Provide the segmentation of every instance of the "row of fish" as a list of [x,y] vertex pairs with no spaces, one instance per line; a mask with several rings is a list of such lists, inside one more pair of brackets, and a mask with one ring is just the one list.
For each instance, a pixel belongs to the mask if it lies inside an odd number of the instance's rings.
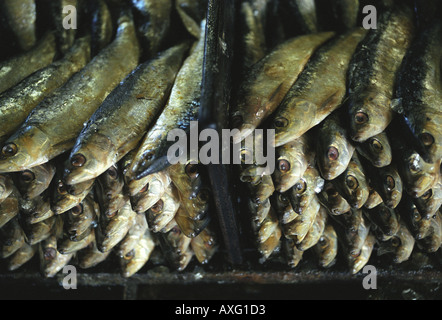
[[[167,262],[176,270],[184,270],[195,255],[200,264],[207,264],[219,247],[209,215],[211,192],[203,172],[196,161],[171,166],[167,161],[167,132],[178,127],[185,129],[198,115],[204,52],[206,1],[93,1],[49,1],[55,26],[38,39],[27,35],[37,33],[36,16],[42,11],[29,9],[43,3],[37,1],[4,1],[3,5],[15,11],[5,13],[8,23],[13,26],[23,52],[0,63],[0,210],[1,257],[8,260],[9,270],[16,270],[36,255],[40,256],[42,274],[51,278],[68,263],[75,260],[81,268],[91,268],[106,260],[112,252],[119,258],[123,277],[131,277],[146,264],[155,248],[159,248]],[[72,31],[62,28],[62,9],[68,5],[74,6],[90,27]],[[25,15],[32,15],[25,31],[19,28],[17,20],[24,21]]]
[[[243,143],[241,151],[242,164],[238,168],[240,179],[247,187],[246,197],[262,262],[267,261],[272,254],[283,250],[289,266],[296,267],[308,249],[317,252],[321,267],[330,267],[336,262],[338,247],[345,252],[351,273],[358,273],[368,261],[375,248],[378,254],[391,254],[395,263],[407,262],[414,248],[432,254],[441,247],[441,208],[442,114],[442,81],[441,74],[442,24],[438,14],[441,9],[437,1],[407,3],[390,1],[373,2],[378,10],[377,29],[363,29],[359,21],[364,1],[331,1],[345,28],[323,29],[316,8],[322,1],[287,1],[287,14],[297,15],[296,24],[307,26],[294,36],[284,36],[284,17],[277,28],[267,11],[278,4],[268,1],[245,1],[241,9],[242,24],[247,26],[242,36],[243,50],[241,78],[232,104],[231,125],[236,131],[234,142],[239,144],[258,129],[275,129],[276,169],[272,175],[263,175],[257,160],[262,146],[257,144],[256,136],[253,148]],[[279,42],[272,46],[266,32],[276,28],[282,32]],[[245,162],[248,158],[254,159],[253,163]]]

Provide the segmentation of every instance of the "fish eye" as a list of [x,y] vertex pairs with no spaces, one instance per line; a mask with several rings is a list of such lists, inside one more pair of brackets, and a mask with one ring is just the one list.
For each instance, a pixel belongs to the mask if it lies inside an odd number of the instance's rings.
[[274,127],[279,128],[284,128],[288,126],[289,122],[286,118],[282,117],[278,117],[280,118],[277,118],[273,121]]
[[55,248],[46,248],[44,252],[44,260],[48,261],[56,258],[57,253]]
[[66,195],[68,193],[67,186],[61,181],[60,180],[57,186],[57,192],[62,195]]
[[325,237],[321,237],[319,240],[319,243],[322,248],[325,248],[327,245],[327,241]]
[[399,247],[401,245],[401,241],[400,238],[396,237],[393,237],[391,240],[391,242],[392,246],[397,247]]
[[347,185],[349,189],[354,190],[358,188],[359,184],[357,179],[353,176],[349,175],[346,179],[346,185]]
[[33,182],[31,181],[35,180],[35,177],[34,173],[28,170],[26,170],[20,174],[20,177],[23,182],[28,183]]
[[129,252],[125,255],[124,254],[124,259],[129,261],[133,259],[135,255],[135,250],[132,250]]
[[171,229],[171,233],[178,235],[182,234],[181,233],[181,231],[179,227],[177,226],[176,226]]
[[419,137],[420,141],[427,147],[429,147],[434,144],[435,140],[433,136],[431,134],[427,133],[422,133]]
[[359,257],[361,254],[361,252],[357,252],[359,253],[353,253],[352,252],[351,257],[355,259]]
[[291,168],[290,162],[284,159],[278,161],[278,169],[281,173],[285,173],[289,171]]
[[71,159],[71,164],[72,166],[77,168],[82,167],[85,165],[86,161],[86,159],[84,155],[80,154],[75,154]]
[[435,215],[433,215],[432,218],[435,219],[438,217]]
[[232,128],[237,129],[243,124],[243,117],[241,115],[237,115],[232,118]]
[[71,211],[72,215],[77,216],[82,214],[83,212],[83,205],[81,204],[79,204],[77,205],[71,209]]
[[418,222],[418,220],[419,222],[422,218],[419,212],[417,212],[419,211],[415,209],[413,213],[413,219]]
[[395,187],[395,181],[393,177],[389,175],[385,177],[385,181],[384,183],[388,191],[392,191]]
[[163,211],[164,203],[162,199],[161,199],[155,204],[153,204],[155,205],[151,207],[151,211],[155,213],[159,213]]
[[282,204],[287,205],[289,202],[287,197],[283,194],[279,194],[278,197],[278,199]]
[[423,197],[420,197],[424,200],[427,200],[431,198],[433,194],[433,192],[434,191],[430,190],[428,191],[421,196]]
[[354,119],[356,124],[361,125],[367,123],[369,120],[368,114],[361,112],[356,113],[356,114]]
[[194,163],[188,163],[185,168],[185,172],[188,176],[189,178],[193,179],[197,177],[198,175],[198,165]]
[[139,192],[140,193],[144,193],[148,191],[149,187],[149,183],[145,185]]
[[112,167],[108,169],[107,172],[108,176],[113,179],[116,179],[118,175],[117,169],[114,167]]
[[3,156],[7,157],[11,157],[17,154],[18,150],[16,144],[12,143],[8,143],[2,148],[2,152]]
[[377,152],[381,152],[383,150],[383,146],[381,142],[379,140],[375,139],[371,139],[369,142],[370,147],[375,151]]
[[106,212],[106,217],[110,219],[114,218],[117,214],[118,212],[119,211],[115,211],[111,212]]
[[293,187],[296,194],[299,195],[303,194],[306,190],[307,189],[307,185],[305,181],[303,180],[302,180],[297,183],[296,183],[294,187]]
[[331,161],[336,161],[339,157],[339,153],[338,149],[334,147],[330,147],[327,152],[327,158]]

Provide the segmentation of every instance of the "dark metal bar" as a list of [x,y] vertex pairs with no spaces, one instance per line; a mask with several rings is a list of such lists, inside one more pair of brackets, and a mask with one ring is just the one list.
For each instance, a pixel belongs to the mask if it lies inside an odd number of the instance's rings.
[[[230,93],[230,82],[232,62],[234,31],[234,22],[235,4],[233,0],[211,0],[209,3],[206,27],[206,42],[203,75],[201,106],[199,121],[200,130],[209,129],[216,129],[221,137],[222,129],[229,128],[228,121]],[[208,175],[211,182],[216,210],[228,261],[231,265],[240,265],[243,261],[241,250],[237,219],[237,207],[232,199],[233,191],[232,184],[231,167],[223,164],[212,164],[207,166]]]

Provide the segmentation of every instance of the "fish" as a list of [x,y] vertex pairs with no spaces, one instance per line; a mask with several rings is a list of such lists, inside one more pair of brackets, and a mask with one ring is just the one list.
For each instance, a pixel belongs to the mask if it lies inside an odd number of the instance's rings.
[[51,208],[51,204],[49,194],[46,190],[40,195],[29,200],[23,199],[25,198],[20,198],[19,203],[19,208],[21,217],[26,223],[31,224],[35,224],[43,221],[55,215]]
[[57,235],[53,233],[50,237],[43,241],[39,245],[39,249],[40,271],[44,278],[52,278],[60,271],[71,261],[75,254],[62,254],[58,252],[57,245]]
[[46,239],[51,236],[53,228],[56,228],[56,224],[63,223],[60,221],[60,217],[53,216],[40,222],[32,224],[28,223],[23,223],[23,230],[26,236],[27,241],[26,242],[30,245],[35,245]]
[[287,263],[292,269],[297,267],[301,261],[304,255],[304,251],[299,250],[296,245],[295,241],[291,239],[284,239],[284,242],[283,240],[285,254],[287,258]]
[[280,223],[284,225],[291,222],[300,215],[294,211],[291,204],[288,196],[283,193],[275,192],[271,199],[269,202],[269,206],[268,210],[263,211],[263,214],[259,215],[260,219],[255,224],[259,226],[268,214],[270,210],[270,206],[272,206],[275,212],[278,217]]
[[363,269],[363,268],[368,262],[370,258],[376,243],[376,239],[374,235],[370,233],[367,237],[358,256],[352,255],[348,255],[348,261],[351,274],[356,274]]
[[339,215],[347,213],[351,210],[351,207],[345,199],[341,196],[332,183],[329,181],[326,182],[322,191],[318,194],[318,198],[322,205],[328,209],[330,214],[335,215]]
[[279,221],[274,209],[271,207],[269,211],[269,212],[260,225],[254,225],[254,228],[256,236],[256,240],[258,244],[261,244],[267,241],[274,233],[277,228],[279,228]]
[[314,197],[307,208],[302,214],[297,216],[294,220],[286,224],[281,226],[282,231],[285,237],[291,239],[295,240],[297,244],[301,243],[306,236],[311,227],[315,221],[317,215],[319,211],[321,206],[317,197]]
[[383,203],[383,199],[382,198],[376,190],[369,184],[369,196],[367,200],[364,205],[364,208],[371,209],[375,208],[377,206],[382,203]]
[[[253,224],[259,227],[263,222],[269,213],[271,207],[271,203],[270,199],[266,199],[263,203],[257,204],[253,201],[250,198],[247,202],[249,211],[251,215],[252,221]],[[278,216],[279,216],[278,210],[277,212]],[[285,214],[281,213],[281,216]],[[288,199],[286,199],[288,203]],[[277,210],[276,207],[275,210]]]
[[377,251],[377,255],[380,256],[386,254],[392,254],[394,263],[399,264],[409,260],[410,257],[415,245],[415,240],[413,236],[403,221],[400,222],[400,227],[395,235],[390,239],[386,241],[379,243],[379,247]]
[[377,192],[381,197],[384,203],[388,206],[393,209],[397,207],[402,198],[403,190],[403,185],[401,177],[395,165],[394,164],[381,168],[375,168],[362,157],[360,159],[363,166],[364,170],[369,178],[369,183]]
[[20,48],[24,51],[29,51],[37,42],[37,28],[36,24],[37,16],[36,5],[35,0],[25,0],[21,1],[5,0],[1,4],[1,9],[2,13],[6,18],[9,28],[15,36],[19,44]]
[[288,38],[301,34],[311,34],[318,33],[320,28],[317,15],[316,4],[314,0],[291,0],[287,1],[279,1],[279,10],[281,17],[283,21],[284,29]]
[[433,217],[440,208],[442,204],[442,183],[439,177],[439,182],[431,189],[425,193],[422,197],[414,199],[414,203],[417,209],[424,219],[429,219]]
[[[2,151],[2,156],[0,162],[0,171],[21,171],[28,168],[45,163],[71,149],[83,126],[101,104],[108,94],[137,66],[139,57],[139,48],[132,19],[129,14],[123,13],[120,18],[116,39],[104,49],[81,70],[71,77],[67,83],[47,97],[36,107],[32,111],[26,120],[16,132],[6,141]],[[81,166],[84,158],[75,158],[74,166]],[[123,54],[125,57],[124,61],[120,58]]]
[[298,249],[302,251],[306,251],[311,248],[315,246],[319,241],[325,229],[327,218],[327,209],[321,206],[316,216],[316,218],[313,224],[304,239],[297,245]]
[[334,229],[332,224],[326,222],[325,228],[318,242],[314,247],[314,251],[318,257],[319,265],[323,268],[329,268],[333,266],[337,261],[338,247],[338,240],[336,232]]
[[57,215],[59,215],[71,209],[80,204],[93,189],[96,180],[94,179],[79,184],[73,185],[67,185],[60,176],[63,174],[60,170],[56,170],[56,175],[53,180],[51,186],[52,190],[51,197],[51,207],[53,212]]
[[[142,138],[166,104],[169,94],[189,47],[187,42],[173,47],[160,54],[157,58],[148,61],[140,65],[125,78],[106,98],[89,120],[77,138],[66,165],[64,179],[69,184],[76,184],[96,178],[117,163],[130,151],[136,148]],[[76,165],[79,159],[80,165]]]
[[88,247],[91,243],[95,241],[95,233],[94,229],[89,231],[87,236],[86,236],[82,239],[78,241],[73,241],[69,238],[62,237],[64,238],[58,240],[57,247],[58,252],[65,255],[69,254],[73,254]]
[[173,185],[169,185],[164,194],[160,198],[154,205],[150,207],[146,213],[146,217],[150,228],[152,232],[157,233],[162,231],[174,218],[181,204],[179,198],[178,191]]
[[368,139],[364,142],[360,143],[355,143],[358,154],[362,157],[366,159],[374,166],[379,168],[389,166],[392,162],[392,151],[390,143],[387,135],[385,131]]
[[396,214],[395,210],[388,206],[384,203],[380,203],[376,208],[370,209],[363,208],[364,215],[373,223],[373,225],[377,226],[382,234],[384,239],[388,239],[394,236],[398,231],[400,227],[399,218]]
[[338,239],[342,240],[345,243],[346,249],[350,254],[356,256],[360,254],[362,248],[364,243],[372,228],[370,221],[364,217],[363,210],[356,209],[352,209],[349,213],[344,214],[340,216],[334,216],[335,220],[339,223],[334,225],[335,229],[338,234]]
[[403,59],[411,43],[415,33],[415,29],[412,10],[406,6],[400,6],[380,13],[377,29],[372,29],[358,46],[353,56],[348,69],[348,92],[347,101],[350,124],[350,138],[357,142],[363,142],[372,137],[383,132],[391,122],[394,114],[391,107],[394,97],[395,78],[399,71]]
[[140,240],[144,235],[149,226],[145,215],[140,214],[135,217],[135,221],[129,230],[124,238],[118,245],[115,251],[118,256],[122,258],[134,249]]
[[[67,52],[71,48],[75,41],[77,34],[77,28],[64,28],[64,21],[68,15],[64,12],[64,8],[68,6],[72,6],[76,8],[79,8],[79,0],[56,0],[54,1],[49,1],[50,15],[53,24],[56,31],[56,37],[58,50],[63,54]],[[77,10],[77,15],[78,13],[79,10]]]
[[[168,149],[171,144],[167,139],[169,132],[178,128],[185,131],[189,131],[191,122],[197,120],[200,104],[202,76],[202,69],[204,57],[204,36],[193,47],[190,54],[185,60],[178,73],[171,91],[168,102],[155,122],[150,128],[140,144],[138,151],[134,157],[127,171],[128,180],[134,178],[138,180],[148,175],[165,170],[171,165],[167,159]],[[205,20],[201,23],[205,24]]]
[[311,140],[308,132],[299,138],[276,149],[277,161],[276,169],[272,176],[276,190],[282,193],[286,192],[296,184],[303,176],[309,165],[313,165],[313,160],[315,156],[314,148],[312,148]]
[[159,239],[160,246],[163,253],[166,259],[170,266],[178,271],[183,271],[187,266],[193,256],[193,252],[190,247],[191,239],[184,234],[180,228],[179,225],[174,222],[173,227],[166,233],[160,234]]
[[355,152],[345,172],[333,181],[335,187],[341,195],[345,198],[352,208],[360,209],[364,205],[367,200],[369,196],[369,191],[367,177],[359,159],[359,158]]
[[320,176],[319,171],[314,167],[309,167],[306,171],[301,179],[292,187],[288,193],[288,196],[292,206],[293,210],[299,215],[303,215],[304,211],[308,210],[311,202],[318,197],[316,195],[322,191],[325,183],[324,179]]
[[256,184],[250,183],[248,185],[250,192],[251,201],[258,205],[261,204],[267,200],[273,194],[275,190],[272,178],[270,175],[263,175],[258,181]]
[[273,232],[271,236],[265,241],[261,243],[258,244],[258,251],[260,255],[259,262],[260,263],[262,264],[268,260],[273,253],[276,253],[280,251],[282,233],[281,228],[277,227]]
[[111,166],[108,170],[96,178],[96,182],[94,192],[100,208],[100,212],[105,215],[110,216],[114,215],[114,213],[121,209],[128,200],[129,202],[129,195],[125,192],[124,178],[123,174],[118,164],[114,164],[116,165]]
[[17,217],[11,220],[4,226],[0,230],[0,257],[4,259],[9,257],[22,247],[25,242],[26,238],[25,239],[25,234],[19,222]]
[[155,243],[149,230],[147,229],[145,233],[133,250],[124,256],[124,258],[120,258],[121,274],[124,278],[128,278],[132,276],[136,273],[146,264],[150,257],[155,247]]
[[196,192],[193,188],[193,181],[200,178],[198,169],[198,165],[191,161],[185,164],[177,164],[169,167],[167,171],[172,182],[178,190],[178,194],[180,199],[181,205],[183,208],[182,213],[186,212],[187,217],[192,220],[203,220],[207,214],[210,206],[211,192],[209,186],[205,185]]
[[13,87],[32,74],[40,69],[45,67],[52,63],[56,56],[56,48],[55,37],[53,33],[49,32],[30,50],[20,54],[0,63],[0,94]]
[[127,202],[123,208],[119,210],[117,214],[113,217],[107,217],[104,215],[100,215],[99,222],[96,231],[97,246],[99,250],[104,253],[111,250],[113,248],[122,240],[123,240],[127,233],[129,231],[133,224],[137,215],[131,208],[130,202]]
[[316,147],[316,151],[318,167],[322,177],[326,180],[333,180],[343,173],[346,169],[355,151],[355,148],[352,143],[343,124],[342,117],[340,113],[335,112],[326,118],[318,127],[315,135]]
[[184,206],[181,204],[176,213],[174,218],[179,226],[181,230],[187,237],[191,238],[195,237],[202,232],[209,223],[211,219],[209,213],[199,219],[194,219],[195,214],[188,213]]
[[9,271],[14,271],[18,269],[27,263],[34,257],[38,250],[38,246],[34,245],[32,246],[26,243],[24,243],[13,255],[9,257],[7,267]]
[[335,35],[331,32],[301,36],[288,40],[277,47],[252,67],[250,69],[244,77],[245,79],[240,85],[235,103],[232,106],[231,118],[230,121],[231,127],[240,130],[233,135],[233,143],[237,144],[243,140],[248,136],[268,118],[276,109],[297,79],[315,50],[325,42]]
[[421,214],[415,205],[413,199],[406,194],[397,209],[397,210],[403,220],[407,225],[408,228],[413,235],[416,240],[420,240],[424,238],[429,235],[430,231],[432,216],[431,218],[425,217]]
[[240,20],[239,18],[241,36],[239,52],[241,59],[242,70],[247,70],[265,56],[267,50],[262,15],[260,11],[254,9],[254,6],[252,2],[245,1],[241,3],[240,14]]
[[347,69],[351,58],[359,42],[365,37],[367,30],[358,28],[353,31],[336,37],[329,41],[318,49],[309,60],[304,69],[281,103],[273,114],[270,123],[270,128],[275,130],[275,147],[278,147],[296,139],[312,128],[322,122],[327,116],[340,107],[343,102],[346,95],[346,89]]
[[216,235],[210,227],[207,227],[196,237],[191,240],[190,246],[195,256],[199,263],[204,265],[209,263],[209,262],[213,256],[217,251],[219,247],[218,239]]
[[76,41],[72,48],[63,57],[40,69],[34,72],[12,87],[0,94],[0,120],[2,124],[0,131],[0,144],[3,144],[14,132],[18,130],[21,124],[25,121],[29,114],[41,101],[63,85],[77,72],[81,70],[90,60],[90,36],[84,36]]
[[[163,198],[161,197],[170,198],[173,193],[171,190],[173,188],[171,182],[170,175],[165,171],[150,175],[147,183],[143,189],[141,189],[136,195],[129,197],[134,211],[138,213],[144,213],[150,209]],[[176,193],[176,199],[180,199],[178,193]]]
[[152,0],[132,0],[131,2],[138,34],[140,39],[140,44],[144,52],[142,57],[147,59],[152,58],[158,53],[165,43],[166,38],[171,29],[172,0],[168,0],[159,2]]
[[97,226],[99,217],[101,213],[100,212],[98,205],[95,201],[92,196],[87,196],[82,202],[71,209],[69,211],[65,212],[63,216],[65,220],[64,225],[64,229],[67,236],[70,240],[75,242],[80,241],[89,234],[91,229],[93,229]]
[[425,253],[433,253],[439,250],[442,242],[442,216],[440,212],[436,212],[436,218],[429,219],[431,222],[429,232],[425,237],[416,241],[418,247],[422,249]]
[[17,191],[13,191],[6,199],[1,202],[0,203],[0,228],[2,228],[10,221],[14,218],[18,216],[20,211],[20,201],[21,201],[19,193]]
[[9,196],[13,191],[15,187],[13,180],[11,175],[1,173],[0,176],[0,203],[4,201],[5,199],[9,197]]
[[23,199],[28,200],[33,199],[39,196],[48,189],[51,182],[55,174],[56,169],[54,163],[48,161],[48,163],[28,169],[19,173],[15,174],[15,184],[21,195]]
[[83,269],[88,269],[96,267],[99,264],[105,261],[109,256],[112,251],[110,251],[103,253],[98,250],[95,239],[85,248],[79,251],[78,252],[78,266]]
[[201,31],[205,29],[201,26],[201,22],[206,15],[207,5],[208,7],[208,1],[204,0],[198,0],[194,1],[190,0],[177,0],[175,3],[175,8],[178,13],[180,18],[186,29],[193,37],[198,38],[202,35]]
[[442,158],[442,133],[439,125],[442,120],[442,114],[440,107],[442,100],[442,91],[440,67],[442,42],[442,24],[438,18],[431,23],[417,34],[402,62],[397,78],[395,90],[395,103],[392,107],[398,117],[402,119],[412,134],[415,140],[419,142],[422,150],[418,150],[425,161],[431,163],[440,162]]
[[109,8],[110,4],[103,0],[97,1],[92,3],[93,8],[91,8],[92,14],[92,22],[91,31],[92,37],[91,41],[92,51],[92,56],[95,56],[111,42],[115,32],[114,23],[111,12]]

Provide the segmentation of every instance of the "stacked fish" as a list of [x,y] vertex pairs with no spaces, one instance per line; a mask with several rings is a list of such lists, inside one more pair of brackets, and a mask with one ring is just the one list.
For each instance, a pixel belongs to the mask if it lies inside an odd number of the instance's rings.
[[[185,130],[198,115],[203,65],[206,1],[83,1],[79,0],[37,1],[32,0],[14,1],[3,0],[1,4],[3,18],[12,29],[22,52],[0,63],[0,225],[1,257],[8,260],[9,270],[16,270],[38,254],[43,276],[52,277],[67,264],[76,261],[81,268],[91,268],[106,260],[112,252],[119,260],[123,277],[130,277],[145,265],[156,247],[160,248],[166,260],[177,270],[184,270],[194,255],[201,264],[209,262],[219,246],[208,215],[211,192],[197,161],[173,165],[167,162],[168,132],[177,127]],[[82,29],[64,29],[63,21],[66,14],[63,9],[69,5],[75,6]],[[52,24],[42,37],[38,39],[39,14],[51,14]],[[171,23],[176,14],[180,23]]]
[[[311,249],[317,254],[320,266],[329,268],[336,262],[338,250],[342,250],[352,273],[357,273],[365,266],[375,249],[378,255],[390,255],[394,264],[408,261],[414,249],[430,254],[440,249],[442,239],[441,208],[442,114],[442,80],[441,76],[442,46],[442,24],[438,14],[441,9],[438,1],[415,1],[411,4],[398,1],[371,1],[377,8],[377,28],[368,30],[359,26],[364,1],[327,1],[327,6],[321,1],[249,1],[244,3],[241,12],[243,28],[242,40],[241,79],[231,111],[231,127],[237,129],[233,142],[242,143],[240,173],[241,181],[246,184],[257,245],[263,262],[282,248],[288,264],[296,268],[305,251]],[[256,150],[264,149],[256,132],[253,150],[244,142],[257,129],[275,129],[276,169],[272,175],[266,174],[257,159]],[[329,26],[320,13],[328,12],[331,4],[333,9],[329,19],[336,21]]]

